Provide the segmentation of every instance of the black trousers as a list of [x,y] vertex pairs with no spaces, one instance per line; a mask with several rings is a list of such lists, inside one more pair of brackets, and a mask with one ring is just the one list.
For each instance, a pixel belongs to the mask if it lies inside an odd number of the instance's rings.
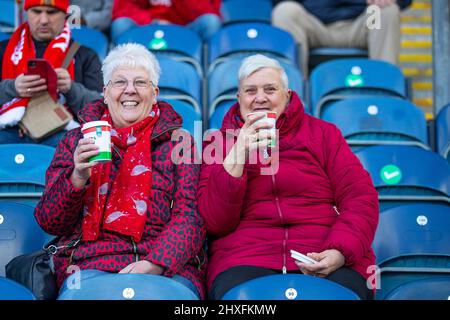
[[[259,277],[278,274],[282,271],[280,271],[261,267],[249,266],[235,266],[221,273],[215,278],[208,295],[210,300],[220,300],[227,291],[242,283]],[[345,267],[341,267],[328,275],[325,279],[335,282],[353,291],[363,300],[373,300],[374,297],[372,289],[368,289],[364,277],[352,269]],[[297,272],[289,272],[294,273],[302,274],[300,270]]]

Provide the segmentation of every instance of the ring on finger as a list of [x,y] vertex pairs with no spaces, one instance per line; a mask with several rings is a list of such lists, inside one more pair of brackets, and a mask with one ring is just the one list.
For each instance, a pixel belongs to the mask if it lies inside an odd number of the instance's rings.
[[30,93],[31,92],[31,88],[27,88],[27,93]]

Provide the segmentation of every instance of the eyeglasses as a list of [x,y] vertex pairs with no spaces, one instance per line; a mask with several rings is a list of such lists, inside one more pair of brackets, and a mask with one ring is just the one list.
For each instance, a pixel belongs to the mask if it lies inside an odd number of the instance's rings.
[[[153,85],[153,82],[149,80],[138,79],[134,79],[136,80],[133,80],[133,84],[134,88],[139,89],[146,89]],[[109,82],[113,88],[120,89],[124,89],[128,87],[129,81],[128,79],[117,79],[115,80],[110,80]]]

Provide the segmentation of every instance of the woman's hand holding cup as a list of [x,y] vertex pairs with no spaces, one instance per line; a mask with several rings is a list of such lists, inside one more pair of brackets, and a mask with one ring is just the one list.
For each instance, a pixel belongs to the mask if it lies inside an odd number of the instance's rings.
[[99,154],[99,146],[90,138],[84,138],[80,139],[74,153],[74,171],[73,171],[70,179],[74,187],[81,188],[85,186],[87,181],[90,177],[91,173],[91,168],[97,164],[96,162],[89,162],[90,158],[98,154]]

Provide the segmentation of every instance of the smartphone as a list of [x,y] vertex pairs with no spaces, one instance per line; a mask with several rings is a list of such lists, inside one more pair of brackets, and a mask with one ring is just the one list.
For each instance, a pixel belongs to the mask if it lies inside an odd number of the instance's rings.
[[58,100],[57,89],[57,76],[55,71],[49,62],[45,59],[29,59],[27,63],[27,70],[26,75],[38,75],[42,78],[46,79],[47,90],[49,94],[55,102]]
[[313,264],[317,263],[317,261],[309,257],[298,252],[294,250],[290,250],[291,256],[293,258],[297,260],[306,264]]

